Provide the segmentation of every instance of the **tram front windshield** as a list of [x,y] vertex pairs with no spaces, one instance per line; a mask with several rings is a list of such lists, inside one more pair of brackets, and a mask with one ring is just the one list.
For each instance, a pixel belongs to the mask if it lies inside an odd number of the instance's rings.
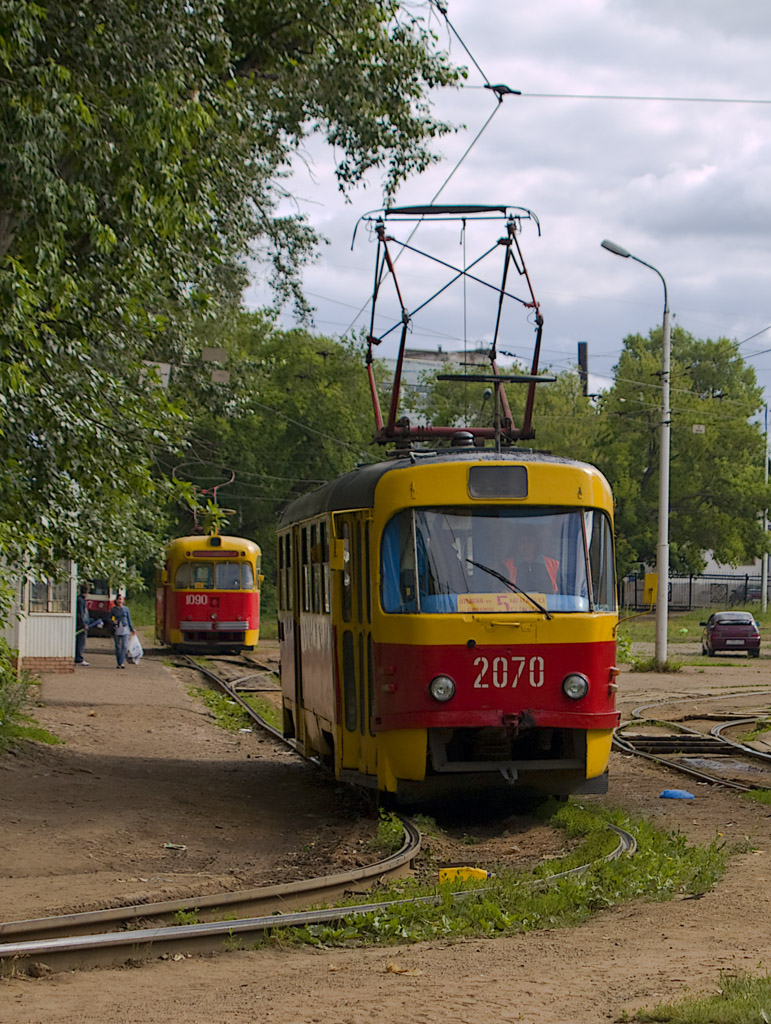
[[217,562],[205,561],[195,563],[186,561],[180,564],[175,575],[175,589],[253,590],[256,583],[251,563],[230,561]]
[[391,613],[548,612],[614,611],[615,593],[610,522],[600,510],[564,509],[531,506],[526,509],[443,508],[407,509],[395,515],[385,527],[381,547],[381,597],[384,610]]

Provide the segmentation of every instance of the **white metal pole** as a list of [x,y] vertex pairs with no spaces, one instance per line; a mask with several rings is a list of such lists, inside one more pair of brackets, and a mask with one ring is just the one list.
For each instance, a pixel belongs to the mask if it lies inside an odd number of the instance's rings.
[[655,623],[655,658],[657,669],[661,669],[667,660],[667,642],[669,563],[669,508],[671,411],[670,406],[670,366],[671,362],[670,317],[666,280],[658,269],[607,238],[600,244],[604,249],[624,258],[630,258],[654,271],[661,279],[664,290],[664,306],[662,340],[662,361],[661,384],[662,390],[660,432],[660,456],[658,522],[657,569],[658,578]]
[[655,624],[655,660],[660,670],[667,660],[668,590],[669,574],[669,507],[671,414],[670,405],[670,371],[671,355],[670,332],[670,314],[668,305],[666,284],[664,281],[665,301],[662,341],[662,404],[661,408],[658,527],[657,562],[658,581]]
[[[761,609],[764,614],[767,610],[768,600],[768,575],[769,557],[768,552],[764,551],[762,555],[761,594]],[[769,474],[768,431],[768,405],[765,403],[764,458],[764,478],[766,485],[768,484]],[[766,508],[763,515],[763,521],[764,543],[768,538],[768,509]]]

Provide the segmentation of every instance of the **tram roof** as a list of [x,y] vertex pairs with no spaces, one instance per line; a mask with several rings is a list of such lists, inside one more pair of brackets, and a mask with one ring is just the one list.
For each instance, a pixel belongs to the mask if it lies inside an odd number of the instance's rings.
[[279,516],[278,528],[327,512],[372,507],[374,503],[374,493],[379,480],[390,471],[443,463],[484,462],[548,463],[576,467],[596,469],[585,463],[540,452],[517,450],[496,451],[492,449],[469,448],[427,453],[415,452],[374,464],[364,465],[290,502]]
[[244,538],[227,535],[216,535],[221,543],[214,545],[210,544],[210,535],[200,534],[177,538],[170,541],[167,546],[167,552],[179,550],[186,547],[192,550],[200,550],[210,548],[215,549],[231,549],[238,548],[251,554],[260,552],[259,546],[254,541]]

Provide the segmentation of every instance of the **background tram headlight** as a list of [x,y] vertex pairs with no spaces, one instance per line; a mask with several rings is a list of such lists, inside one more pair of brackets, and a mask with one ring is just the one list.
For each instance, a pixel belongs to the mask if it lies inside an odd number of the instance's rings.
[[443,675],[439,675],[432,680],[429,686],[429,690],[433,698],[441,702],[445,702],[451,699],[455,693],[455,683],[449,676]]
[[571,673],[565,677],[562,683],[562,689],[565,695],[569,698],[575,700],[581,699],[588,693],[589,685],[588,679],[584,675],[577,673]]

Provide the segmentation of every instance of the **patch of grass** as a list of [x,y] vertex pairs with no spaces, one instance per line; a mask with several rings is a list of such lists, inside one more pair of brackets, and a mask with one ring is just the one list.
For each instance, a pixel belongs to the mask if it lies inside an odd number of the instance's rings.
[[229,731],[236,732],[243,728],[250,728],[252,723],[245,711],[236,703],[228,698],[222,693],[202,687],[190,687],[188,691],[189,695],[202,701],[212,714],[217,725]]
[[4,640],[0,638],[0,752],[26,740],[30,740],[52,744],[62,743],[60,739],[38,725],[29,710],[33,703],[32,688],[37,681],[36,677],[24,670],[17,672],[14,666],[16,654]]
[[423,814],[410,815],[410,819],[415,826],[424,836],[432,838],[439,838],[446,833],[444,829],[439,826],[433,817]]
[[398,851],[404,843],[404,830],[400,819],[392,812],[388,812],[381,809],[376,834],[369,845],[371,850],[383,856],[387,856]]
[[755,789],[742,794],[742,799],[764,805],[771,804],[771,790],[767,789]]
[[155,594],[147,591],[140,592],[130,592],[125,603],[129,606],[133,625],[141,632],[154,636],[155,622]]
[[739,742],[746,744],[758,738],[771,730],[771,721],[765,720],[760,720],[757,723],[755,728],[742,735]]
[[63,744],[64,740],[38,725],[31,716],[23,716],[29,724],[17,723],[0,727],[0,750],[4,749],[5,740],[5,747],[12,746],[15,741],[23,741],[27,740],[45,743],[51,745]]
[[[643,819],[631,819],[622,812],[585,807],[568,803],[551,818],[551,824],[583,839],[583,843],[563,858],[540,865],[535,872],[501,871],[494,879],[453,881],[440,885],[409,879],[385,885],[378,893],[378,900],[415,900],[421,897],[434,897],[435,903],[405,902],[362,915],[350,916],[332,925],[318,925],[295,929],[277,929],[265,942],[283,945],[311,944],[316,946],[375,943],[392,944],[405,942],[520,933],[542,928],[579,924],[598,911],[637,898],[665,900],[684,893],[699,894],[710,890],[725,871],[727,855],[723,842],[716,840],[709,847],[689,846],[683,833],[664,833]],[[639,845],[636,856],[594,863],[617,846],[617,836],[606,827],[610,822],[635,834]],[[581,874],[547,880],[570,868],[592,862],[593,866]],[[360,898],[341,902],[341,906],[359,902]],[[458,892],[469,893],[459,900],[453,897]]]
[[616,641],[617,647],[617,663],[630,664],[633,662],[632,647],[632,643],[629,632],[623,629],[618,629]]
[[[708,608],[695,609],[685,612],[669,612],[667,622],[667,635],[669,644],[676,644],[698,641],[702,634],[703,628],[700,622],[705,622],[711,613],[724,609],[720,605]],[[655,614],[647,613],[624,621],[619,632],[623,631],[632,643],[655,641]],[[729,610],[749,611],[759,623],[762,636],[771,636],[771,606],[765,614],[761,612],[759,602],[747,605],[737,605]],[[619,616],[623,619],[627,613],[622,609]]]
[[260,624],[260,636],[265,639],[276,640],[278,637],[278,623],[275,613],[272,617],[264,612],[264,609],[261,609]]
[[[254,727],[254,723],[241,706],[221,692],[203,687],[191,687],[187,690],[189,695],[202,701],[212,714],[217,725],[229,731],[236,732],[242,729]],[[258,696],[250,695],[243,698],[256,712],[275,728],[281,728],[281,712],[268,701]]]
[[634,1019],[645,1022],[662,1022],[666,1024],[760,1024],[771,1021],[771,976],[754,978],[744,974],[730,975],[720,975],[718,992],[710,995],[691,996],[673,1003],[656,1004],[652,1010],[646,1008],[637,1012]]
[[264,720],[277,729],[282,729],[282,715],[281,710],[265,699],[255,695],[244,695],[244,699]]
[[200,920],[198,914],[198,909],[196,908],[191,910],[179,909],[174,914],[174,919],[176,924],[182,926],[199,924]]
[[634,658],[631,663],[631,672],[649,672],[676,673],[681,670],[683,663],[679,661],[668,659],[659,666],[654,656],[647,658]]

